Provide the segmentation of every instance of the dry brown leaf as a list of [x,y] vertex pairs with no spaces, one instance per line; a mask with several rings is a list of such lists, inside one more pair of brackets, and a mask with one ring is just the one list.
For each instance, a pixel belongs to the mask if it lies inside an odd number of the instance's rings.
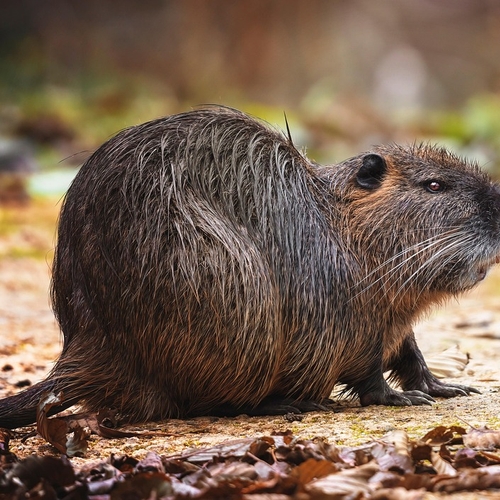
[[268,455],[268,451],[275,443],[274,439],[267,437],[263,437],[254,440],[250,445],[247,452],[248,455],[253,458],[263,458]]
[[81,427],[90,429],[90,431],[96,434],[99,434],[99,425],[96,413],[82,413],[78,414],[74,414],[61,417],[60,418],[67,422],[68,428],[71,430]]
[[105,438],[116,439],[114,438],[143,437],[158,437],[162,436],[169,437],[176,434],[153,431],[124,431],[116,428],[118,424],[116,417],[117,411],[108,409],[101,410],[97,412],[89,412],[67,415],[59,418],[66,421],[70,430],[81,427],[85,428],[89,428],[91,432]]
[[67,423],[63,420],[55,418],[56,419],[49,419],[47,415],[52,407],[61,403],[62,399],[62,394],[60,393],[57,395],[52,392],[44,395],[42,397],[37,408],[37,419],[36,428],[38,433],[47,441],[59,451],[64,454],[67,454],[66,441],[66,435],[68,431]]
[[456,377],[460,376],[467,365],[469,361],[469,356],[465,353],[461,352],[458,346],[455,345],[441,353],[427,357],[426,358],[426,362],[430,370],[437,378]]
[[388,471],[394,471],[402,473],[409,473],[414,471],[413,463],[411,457],[402,455],[396,453],[394,449],[387,449],[385,453],[380,455],[376,457],[377,462],[381,470]]
[[166,457],[169,460],[187,460],[194,464],[202,464],[208,462],[214,458],[212,457],[226,457],[231,456],[235,458],[242,458],[248,451],[249,447],[254,440],[255,439],[250,438],[240,439],[227,441],[218,445],[211,447],[202,448],[187,450],[180,454],[177,454]]
[[456,470],[448,461],[444,460],[438,452],[432,451],[430,458],[432,464],[437,473],[441,475],[456,476],[457,472]]
[[433,485],[432,490],[438,492],[443,492],[450,493],[458,491],[469,491],[495,489],[500,488],[500,474],[490,474],[476,470],[465,470],[455,477],[443,476],[436,476],[433,480]]
[[278,493],[259,493],[255,494],[244,494],[242,497],[243,500],[291,500],[292,498],[290,495]]
[[117,483],[110,493],[110,500],[122,500],[125,498],[158,498],[172,495],[173,491],[170,479],[164,473],[140,473],[134,476],[127,481]]
[[299,484],[304,485],[315,479],[318,479],[334,473],[338,471],[338,468],[333,463],[326,460],[317,460],[313,458],[310,458],[298,466],[293,469],[292,474],[297,479]]
[[491,465],[493,466],[481,467],[476,469],[477,472],[485,473],[487,474],[500,475],[500,465]]
[[[63,454],[65,454],[71,457],[85,454],[88,444],[88,434],[81,426],[74,424],[70,430],[68,423],[65,418],[58,417],[48,418],[48,414],[53,406],[60,404],[63,401],[61,392],[57,395],[52,392],[43,395],[37,408],[37,419],[36,426],[38,434]],[[72,431],[72,436],[67,435]]]
[[6,429],[0,429],[0,455],[5,455],[9,453],[9,443],[11,435],[10,431]]
[[138,462],[136,466],[136,470],[143,472],[151,472],[155,471],[160,472],[165,472],[165,468],[163,462],[161,458],[156,452],[148,451],[146,457]]
[[493,453],[486,451],[482,451],[480,455],[485,457],[488,461],[494,464],[500,464],[500,455],[495,453]]
[[421,438],[421,442],[427,444],[431,446],[438,446],[452,442],[456,438],[455,434],[462,436],[466,434],[466,430],[462,427],[458,426],[438,426],[433,429],[427,433]]
[[363,495],[368,496],[371,492],[371,488],[367,481],[380,469],[376,463],[373,462],[351,469],[344,470],[313,481],[306,485],[305,489],[311,496],[311,498],[338,498],[349,495],[354,498]]
[[223,479],[239,478],[250,479],[254,479],[258,477],[254,466],[244,462],[237,462],[227,463],[223,462],[212,465],[206,468],[209,471],[212,478]]
[[259,478],[264,481],[268,480],[276,474],[281,475],[283,471],[278,468],[275,464],[271,465],[263,461],[257,461],[254,466],[255,472]]
[[422,443],[420,440],[418,443],[415,443],[411,451],[412,459],[416,462],[426,460],[430,461],[430,457],[432,449],[430,445]]
[[410,456],[409,449],[409,440],[408,435],[405,431],[401,430],[394,430],[389,433],[385,436],[384,441],[390,442],[394,444],[394,448],[396,453],[400,455],[408,457]]
[[491,450],[495,448],[500,448],[500,431],[496,430],[492,430],[485,426],[484,427],[473,429],[463,435],[463,441],[465,446],[472,448],[478,449]]
[[[32,456],[14,465],[5,476],[6,482],[10,480],[17,486],[21,486],[21,491],[18,490],[18,495],[10,495],[2,496],[2,498],[41,498],[43,495],[35,495],[31,496],[26,493],[41,484],[44,485],[69,486],[75,483],[75,474],[71,464],[66,456],[60,457],[43,456],[45,457]],[[44,498],[52,498],[48,493]]]
[[[483,454],[472,449],[468,448],[463,448],[457,450],[453,458],[453,465],[457,470],[465,468],[478,468],[485,465],[489,464],[489,459]],[[495,461],[494,463],[499,463]]]
[[435,476],[435,474],[425,473],[412,473],[404,475],[401,479],[400,485],[408,490],[415,490],[424,489],[428,490],[432,488],[432,480]]
[[372,455],[376,460],[382,471],[394,471],[403,473],[414,472],[413,462],[409,450],[409,442],[407,433],[404,431],[392,431],[385,436],[382,441],[378,442],[372,450]]
[[72,435],[67,436],[66,446],[67,450],[66,454],[70,457],[81,456],[85,455],[88,447],[88,438],[91,432],[87,432],[84,428],[80,427],[75,429],[74,428]]
[[386,471],[380,470],[371,477],[368,482],[373,490],[377,490],[383,488],[394,488],[400,486],[404,477],[395,472],[391,471]]

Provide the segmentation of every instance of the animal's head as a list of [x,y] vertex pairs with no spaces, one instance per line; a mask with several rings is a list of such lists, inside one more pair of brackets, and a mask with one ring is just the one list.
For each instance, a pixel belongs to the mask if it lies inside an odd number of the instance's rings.
[[390,146],[376,148],[372,151],[347,161],[348,177],[344,185],[347,219],[353,250],[366,269],[366,273],[374,273],[374,278],[387,283],[394,293],[403,293],[408,290],[418,293],[427,290],[454,294],[469,289],[482,280],[491,266],[500,259],[500,188],[475,164],[468,162],[441,148],[429,146],[416,146],[410,147]]

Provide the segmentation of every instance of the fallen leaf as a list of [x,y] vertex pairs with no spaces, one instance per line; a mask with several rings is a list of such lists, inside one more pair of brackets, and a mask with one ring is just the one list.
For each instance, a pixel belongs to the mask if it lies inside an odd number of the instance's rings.
[[75,474],[71,464],[65,456],[57,457],[45,456],[41,457],[31,456],[15,465],[6,475],[6,481],[15,483],[24,487],[28,491],[35,487],[40,481],[45,480],[51,485],[55,487],[71,486],[75,481]]
[[412,458],[415,462],[419,461],[428,460],[430,461],[431,451],[432,453],[432,448],[429,444],[425,444],[420,441],[415,443],[411,451]]
[[0,427],[0,455],[6,455],[10,453],[9,448],[9,443],[11,435],[10,431],[6,429],[1,429]]
[[244,462],[233,462],[227,463],[223,462],[214,464],[207,467],[211,477],[216,478],[232,479],[236,478],[243,479],[255,479],[257,476],[254,466]]
[[470,491],[496,489],[500,488],[500,474],[489,474],[481,471],[473,470],[467,470],[461,472],[458,476],[454,477],[444,476],[436,476],[434,479],[434,484],[431,491],[449,493],[460,491]]
[[72,434],[67,435],[66,446],[66,454],[70,457],[80,456],[84,456],[87,450],[88,446],[88,441],[89,433],[83,427],[78,427],[73,430]]
[[395,430],[385,435],[384,441],[391,442],[394,444],[395,450],[397,454],[408,457],[410,456],[409,449],[409,440],[408,435],[405,431],[401,430]]
[[245,439],[231,440],[212,447],[201,448],[188,450],[180,454],[177,454],[166,457],[168,459],[174,459],[187,460],[192,463],[196,464],[209,462],[214,456],[223,457],[232,456],[236,458],[242,458],[247,452],[254,439],[250,438]]
[[430,458],[432,464],[437,473],[441,475],[456,476],[458,471],[454,468],[451,464],[441,457],[441,456],[438,452],[432,451]]
[[110,500],[122,500],[125,498],[132,498],[143,499],[166,497],[173,493],[171,482],[166,474],[160,473],[144,472],[136,475],[125,481],[115,484],[110,494]]
[[426,357],[426,362],[431,372],[438,378],[453,377],[459,377],[469,362],[469,358],[468,354],[461,352],[458,346],[455,345],[441,353]]
[[[442,444],[450,443],[457,439],[456,434],[459,436],[466,434],[466,430],[462,427],[458,426],[438,426],[424,435],[420,440],[424,443],[433,446],[438,446]],[[461,442],[460,438],[457,442]]]
[[482,466],[487,465],[489,461],[488,458],[481,453],[475,450],[468,448],[464,448],[456,451],[453,461],[453,464],[456,469],[469,468],[478,468]]
[[340,498],[343,496],[348,496],[352,498],[357,498],[367,496],[372,492],[368,481],[379,469],[378,465],[372,462],[355,468],[341,471],[313,481],[305,486],[305,491],[310,494],[312,498]]
[[338,468],[332,463],[326,460],[318,460],[310,458],[292,470],[292,476],[295,477],[300,485],[304,485],[312,481],[312,480],[321,478],[333,473],[338,472]]
[[48,413],[52,407],[61,403],[62,399],[62,394],[60,393],[57,395],[52,392],[43,395],[37,407],[37,416],[36,427],[37,431],[42,437],[63,454],[67,454],[66,441],[66,435],[68,431],[67,423],[63,420],[55,418],[50,420],[48,417]]
[[70,456],[82,455],[86,452],[88,443],[87,442],[88,435],[83,428],[75,424],[72,429],[72,436],[67,437],[70,430],[67,421],[63,418],[58,417],[48,418],[48,414],[53,407],[61,403],[63,400],[61,392],[57,395],[52,392],[43,395],[37,408],[37,417],[36,428],[38,433],[48,442],[63,454]]
[[480,456],[484,456],[489,462],[489,463],[496,464],[500,464],[500,455],[486,451],[482,451]]
[[473,429],[463,435],[463,441],[465,446],[472,448],[478,449],[491,450],[496,448],[500,448],[500,431],[496,430],[492,430],[485,426],[479,428]]
[[149,451],[144,459],[141,460],[137,463],[136,468],[138,471],[145,472],[165,472],[164,466],[161,457],[156,453]]

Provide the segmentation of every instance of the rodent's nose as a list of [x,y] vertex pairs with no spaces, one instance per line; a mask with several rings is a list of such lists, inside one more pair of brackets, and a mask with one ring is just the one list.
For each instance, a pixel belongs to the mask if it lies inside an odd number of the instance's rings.
[[500,232],[500,185],[496,184],[492,184],[490,188],[488,193],[487,200],[488,207],[485,207],[490,220],[495,227],[498,232]]
[[490,189],[490,197],[494,204],[496,209],[500,211],[500,185],[496,184],[492,184],[491,188]]

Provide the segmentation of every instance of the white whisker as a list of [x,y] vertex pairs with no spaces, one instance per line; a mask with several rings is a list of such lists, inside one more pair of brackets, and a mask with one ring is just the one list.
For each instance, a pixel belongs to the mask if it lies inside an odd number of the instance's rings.
[[434,236],[427,239],[399,252],[395,255],[385,261],[364,277],[358,284],[358,285],[372,276],[385,267],[406,255],[407,256],[396,265],[390,268],[376,279],[376,280],[358,292],[351,300],[353,300],[374,286],[379,284],[384,281],[384,279],[394,275],[398,271],[406,266],[411,265],[412,260],[417,263],[416,258],[438,245],[442,245],[443,243],[450,242],[445,248],[447,248],[455,242],[458,232],[454,230],[443,234],[438,237]]

